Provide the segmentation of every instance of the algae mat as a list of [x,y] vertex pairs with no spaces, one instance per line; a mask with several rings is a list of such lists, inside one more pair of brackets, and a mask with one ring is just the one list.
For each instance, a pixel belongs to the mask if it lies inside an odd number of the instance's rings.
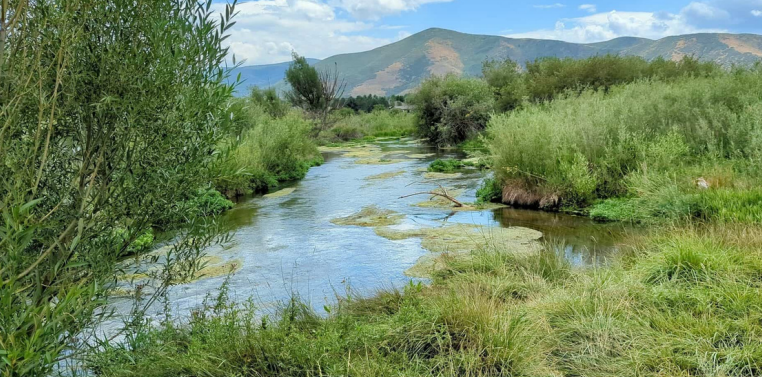
[[264,198],[278,198],[286,196],[291,194],[297,189],[295,188],[287,188],[265,195],[264,194]]
[[336,225],[349,226],[374,227],[382,227],[400,224],[405,217],[405,215],[389,210],[380,209],[376,206],[369,206],[364,208],[358,213],[345,217],[333,219],[331,222]]
[[396,171],[384,173],[379,174],[366,177],[365,179],[368,180],[385,180],[397,177],[406,173],[405,172],[404,170],[399,170],[401,171]]
[[470,252],[486,248],[497,250],[502,252],[521,253],[529,253],[538,251],[541,247],[539,240],[542,236],[541,232],[526,228],[516,227],[504,228],[462,224],[452,225],[434,228],[424,228],[409,230],[402,230],[385,227],[376,228],[376,234],[390,240],[401,240],[413,238],[421,238],[421,247],[433,253],[421,258],[415,266],[405,272],[407,276],[426,278],[434,271],[444,267],[446,258],[459,258],[466,257]]

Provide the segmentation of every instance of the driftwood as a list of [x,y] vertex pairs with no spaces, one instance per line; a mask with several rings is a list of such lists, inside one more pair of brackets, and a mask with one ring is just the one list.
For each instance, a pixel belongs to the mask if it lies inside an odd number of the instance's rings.
[[439,185],[442,192],[433,191],[421,192],[416,193],[408,195],[402,196],[398,199],[402,199],[414,196],[421,195],[431,195],[432,199],[436,196],[444,198],[452,202],[457,208],[464,207],[463,203],[460,202],[453,197],[449,195],[447,191],[443,186]]

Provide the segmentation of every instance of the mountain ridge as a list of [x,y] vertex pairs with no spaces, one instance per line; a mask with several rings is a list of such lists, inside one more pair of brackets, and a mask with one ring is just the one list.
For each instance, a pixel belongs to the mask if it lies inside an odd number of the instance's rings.
[[[470,34],[439,28],[430,28],[396,42],[367,51],[335,55],[317,62],[313,65],[319,69],[332,69],[336,65],[347,83],[346,95],[379,95],[384,96],[410,93],[427,77],[452,73],[467,76],[479,76],[484,60],[509,58],[523,65],[540,57],[583,58],[606,54],[639,56],[651,60],[660,56],[666,59],[678,60],[685,56],[693,56],[704,61],[712,61],[727,67],[734,65],[749,66],[762,59],[762,36],[753,34],[702,33],[667,37],[656,40],[634,37],[623,37],[601,42],[583,44],[551,40],[523,38],[510,38],[501,36]],[[282,82],[275,85],[281,91],[288,86]]]

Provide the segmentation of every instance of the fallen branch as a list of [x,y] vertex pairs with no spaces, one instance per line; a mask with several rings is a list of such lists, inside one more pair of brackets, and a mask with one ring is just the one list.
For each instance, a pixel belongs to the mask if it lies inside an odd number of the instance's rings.
[[435,191],[423,192],[416,193],[408,195],[402,196],[398,199],[402,199],[414,196],[421,195],[426,195],[437,196],[442,197],[450,201],[457,207],[464,207],[464,205],[460,202],[448,194],[446,190],[442,189],[444,193],[440,193]]

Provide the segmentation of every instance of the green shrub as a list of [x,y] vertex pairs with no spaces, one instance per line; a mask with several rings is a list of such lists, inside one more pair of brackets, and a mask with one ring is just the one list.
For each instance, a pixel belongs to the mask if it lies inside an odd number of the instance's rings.
[[252,87],[248,98],[249,104],[253,104],[262,107],[267,114],[274,118],[279,118],[285,116],[291,108],[287,101],[281,99],[274,88],[262,89],[256,87]]
[[381,137],[401,137],[410,136],[415,133],[415,116],[411,114],[384,110],[380,110],[369,113],[361,113],[340,119],[330,131],[331,138],[345,141],[365,138],[370,137],[376,138]]
[[502,199],[502,186],[497,179],[489,178],[484,181],[482,185],[477,191],[477,197],[478,203],[485,203],[500,202]]
[[488,61],[484,63],[482,70],[483,77],[493,91],[495,97],[497,110],[503,112],[510,111],[520,107],[527,94],[525,75],[521,72],[521,67],[514,61],[509,59],[502,61]]
[[517,183],[534,191],[558,193],[564,205],[575,207],[590,205],[600,199],[650,196],[648,208],[640,209],[642,203],[634,204],[623,201],[609,202],[595,211],[596,216],[610,217],[604,211],[621,218],[638,218],[647,214],[667,214],[671,217],[688,216],[695,211],[693,199],[682,199],[695,188],[695,180],[709,173],[706,168],[714,162],[725,164],[725,172],[743,168],[751,186],[759,179],[759,174],[748,168],[762,156],[762,100],[762,74],[755,71],[738,71],[706,78],[685,78],[670,82],[644,82],[611,88],[609,94],[585,92],[578,96],[561,98],[547,105],[533,106],[507,114],[495,116],[490,123],[487,140],[495,159],[496,171],[501,182]]
[[225,211],[233,208],[234,204],[226,198],[218,191],[214,189],[200,189],[184,204],[188,206],[199,216],[207,216],[218,215]]
[[[695,58],[686,56],[679,61],[666,60],[662,58],[658,58],[650,62],[640,57],[630,56],[604,55],[582,59],[546,57],[527,63],[526,72],[524,76],[524,87],[529,98],[535,102],[549,101],[569,91],[580,93],[584,90],[588,90],[608,92],[613,86],[631,83],[645,79],[652,79],[666,81],[687,77],[707,77],[720,73],[721,69],[717,64],[709,62],[701,62]],[[508,79],[497,88],[510,88],[507,83],[518,86]],[[501,71],[507,71],[511,64],[505,63]]]
[[322,159],[310,134],[313,125],[297,111],[292,111],[280,118],[273,118],[263,113],[257,105],[251,105],[250,113],[253,126],[244,132],[240,138],[231,138],[223,148],[226,152],[214,167],[212,173],[215,188],[229,197],[266,191],[277,186],[281,182],[302,179],[311,167],[322,163]]
[[473,137],[484,129],[494,108],[494,99],[489,86],[484,80],[469,78],[462,78],[455,75],[448,75],[444,77],[433,77],[423,82],[419,90],[413,98],[413,103],[416,107],[417,123],[418,132],[432,143],[439,145],[454,145]]
[[465,165],[462,161],[454,159],[438,159],[429,164],[428,170],[430,172],[447,173],[451,173],[463,168]]

